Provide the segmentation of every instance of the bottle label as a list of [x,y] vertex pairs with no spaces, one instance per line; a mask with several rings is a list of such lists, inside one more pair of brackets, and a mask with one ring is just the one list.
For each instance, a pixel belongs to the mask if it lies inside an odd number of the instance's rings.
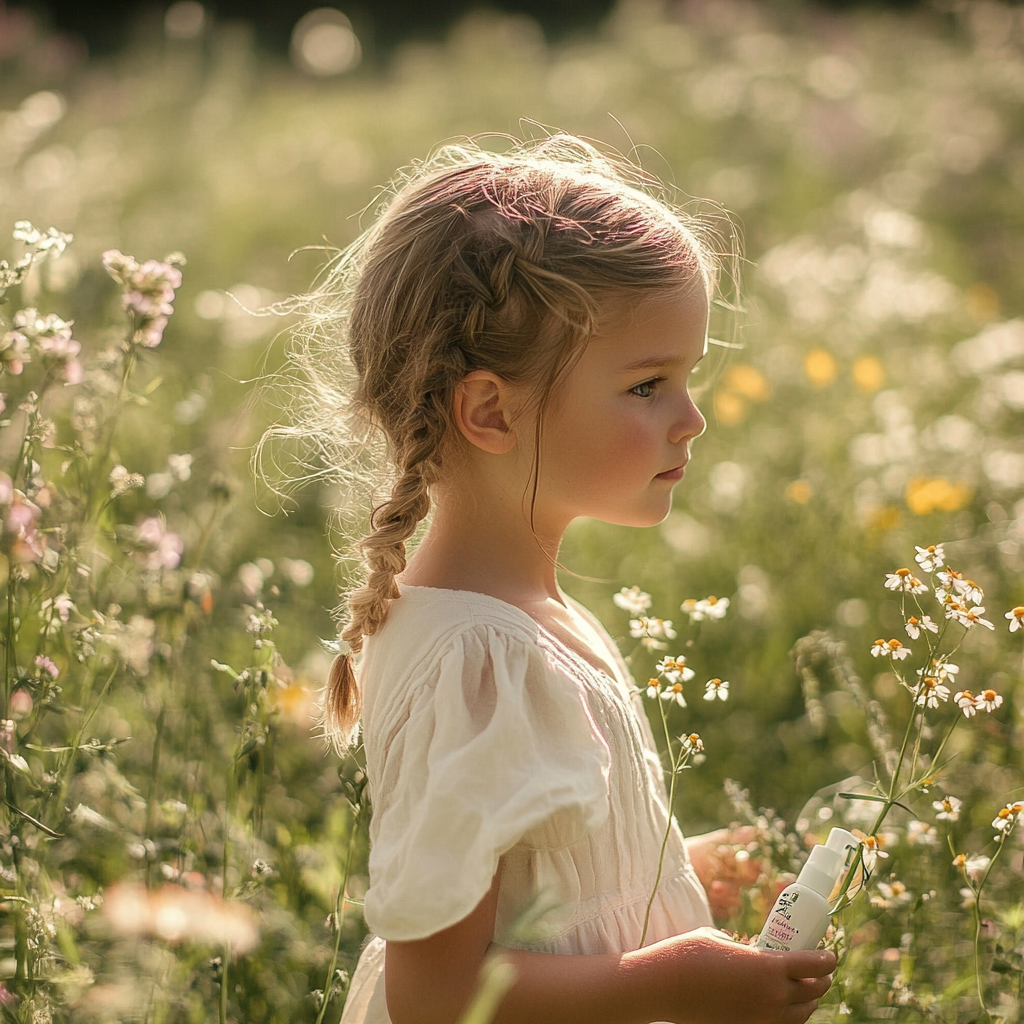
[[787,951],[793,949],[801,930],[793,924],[793,911],[800,897],[800,890],[783,890],[778,898],[759,936],[758,945],[762,948]]

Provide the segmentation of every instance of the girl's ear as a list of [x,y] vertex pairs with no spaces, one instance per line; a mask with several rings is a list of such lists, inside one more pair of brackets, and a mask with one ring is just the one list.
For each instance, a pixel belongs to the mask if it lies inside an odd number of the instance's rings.
[[491,371],[475,370],[466,375],[456,388],[453,412],[456,425],[464,437],[476,447],[491,454],[506,454],[516,446],[516,437],[512,424],[517,404],[518,390]]

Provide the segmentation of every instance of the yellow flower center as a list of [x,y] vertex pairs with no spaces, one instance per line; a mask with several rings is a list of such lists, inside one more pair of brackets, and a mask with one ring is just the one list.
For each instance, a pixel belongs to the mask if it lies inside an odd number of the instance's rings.
[[905,579],[911,575],[911,571],[906,568],[901,568],[896,571],[895,575]]
[[983,692],[982,697],[986,702],[990,702],[994,700],[997,696],[997,692],[991,689],[987,689]]

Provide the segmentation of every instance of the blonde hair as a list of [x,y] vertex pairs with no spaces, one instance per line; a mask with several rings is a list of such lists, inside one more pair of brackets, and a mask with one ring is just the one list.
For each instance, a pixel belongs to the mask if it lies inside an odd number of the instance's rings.
[[534,142],[515,142],[507,152],[489,152],[474,143],[446,146],[396,180],[375,224],[333,260],[319,286],[289,307],[303,314],[288,356],[299,377],[292,386],[292,425],[270,429],[260,444],[273,437],[301,438],[320,467],[319,475],[336,474],[349,489],[380,470],[372,458],[384,455],[393,470],[389,496],[371,512],[369,532],[354,545],[364,561],[365,577],[340,607],[342,652],[335,658],[323,696],[322,725],[339,750],[350,742],[362,708],[352,658],[385,621],[391,602],[400,597],[395,578],[406,567],[406,543],[431,509],[430,489],[445,471],[455,433],[451,410],[457,385],[471,370],[488,369],[514,384],[527,386],[540,411],[597,326],[599,300],[615,293],[669,288],[699,280],[712,293],[720,272],[720,236],[714,224],[685,214],[667,199],[662,184],[630,162],[572,136],[557,134]]

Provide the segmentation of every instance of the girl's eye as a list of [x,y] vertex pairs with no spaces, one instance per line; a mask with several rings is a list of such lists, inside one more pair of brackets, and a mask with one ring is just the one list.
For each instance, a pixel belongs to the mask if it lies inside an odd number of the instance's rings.
[[641,383],[630,389],[630,392],[640,398],[649,398],[653,396],[656,385],[664,379],[659,377]]

